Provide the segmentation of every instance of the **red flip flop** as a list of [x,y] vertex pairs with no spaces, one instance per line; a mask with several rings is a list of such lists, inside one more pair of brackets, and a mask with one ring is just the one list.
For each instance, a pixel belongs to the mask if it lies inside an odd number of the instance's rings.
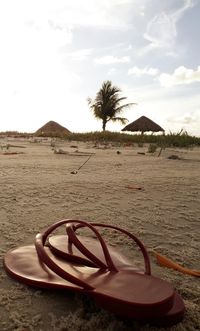
[[[76,235],[76,230],[85,226],[82,222],[76,225],[67,223],[66,228],[67,235],[61,235],[53,236],[48,239],[48,245],[53,252],[57,255],[62,257],[68,260],[80,263],[84,265],[89,265],[95,267],[98,265],[101,269],[101,262],[106,263],[105,258],[99,241],[91,237],[87,237],[80,235]],[[185,312],[185,306],[183,301],[176,291],[175,293],[174,302],[171,310],[161,318],[151,319],[150,323],[159,326],[170,326],[175,324],[179,322],[183,319]],[[126,269],[130,268],[136,272],[140,273],[144,273],[145,271],[137,269],[133,266],[133,262],[124,255],[114,247],[107,245],[110,254],[115,264],[118,268]],[[140,248],[145,252],[144,255],[148,255],[145,248],[142,243],[138,238],[124,230],[118,227],[104,224],[100,223],[89,223],[95,227],[100,227],[113,229],[119,231],[128,235],[137,242]],[[150,260],[148,266],[150,273]],[[95,252],[95,254],[91,252]],[[149,260],[148,256],[147,260]],[[99,259],[101,260],[99,263]]]
[[[162,325],[171,322],[174,324],[177,320],[178,313],[172,314],[169,312],[174,311],[174,304],[177,302],[182,303],[181,299],[174,291],[171,285],[165,281],[151,275],[149,258],[144,246],[140,247],[142,251],[145,263],[145,270],[144,274],[140,274],[131,269],[127,270],[118,269],[114,264],[103,239],[95,228],[90,224],[84,221],[76,220],[63,220],[53,225],[43,233],[39,233],[36,237],[35,246],[26,246],[11,250],[5,255],[4,264],[6,271],[14,278],[28,285],[49,288],[59,288],[72,290],[81,292],[92,296],[101,307],[121,316],[129,317],[141,320],[160,320]],[[78,265],[54,255],[45,244],[48,235],[56,228],[64,224],[72,224],[72,223],[84,225],[91,229],[96,235],[100,242],[104,255],[106,263],[106,268],[95,268],[82,265]],[[121,229],[121,232],[125,233],[132,237],[132,235]]]

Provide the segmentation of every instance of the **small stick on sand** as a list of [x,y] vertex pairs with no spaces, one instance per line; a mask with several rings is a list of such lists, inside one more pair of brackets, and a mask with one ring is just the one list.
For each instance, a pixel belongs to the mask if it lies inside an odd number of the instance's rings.
[[78,170],[80,170],[89,160],[92,156],[94,154],[91,154],[85,162],[76,170],[72,171],[71,174],[77,174],[78,172]]

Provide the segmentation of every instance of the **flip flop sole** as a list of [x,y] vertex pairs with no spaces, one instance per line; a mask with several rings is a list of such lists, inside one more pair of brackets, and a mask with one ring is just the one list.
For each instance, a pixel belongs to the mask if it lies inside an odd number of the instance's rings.
[[18,281],[30,286],[42,288],[53,289],[61,288],[62,289],[66,287],[70,290],[83,290],[75,285],[65,280],[59,276],[50,269],[43,263],[39,259],[34,245],[30,245],[26,246],[19,247],[15,249],[9,250],[6,254],[4,258],[4,267],[7,273],[13,278]]
[[131,270],[115,272],[103,271],[97,271],[93,268],[82,266],[78,266],[54,256],[48,248],[45,248],[51,259],[59,265],[64,270],[81,280],[92,286],[95,290],[87,290],[75,285],[59,276],[42,263],[38,256],[34,245],[21,247],[11,250],[5,255],[4,264],[6,271],[15,279],[28,285],[36,287],[62,289],[71,290],[84,293],[92,296],[102,308],[112,311],[116,314],[137,319],[160,317],[167,313],[173,307],[174,301],[174,291],[170,284],[156,277],[147,275],[139,274]]
[[152,326],[153,325],[160,327],[164,327],[162,326],[168,327],[172,326],[182,321],[184,317],[185,313],[185,306],[183,301],[179,294],[176,292],[175,291],[174,302],[172,307],[168,313],[161,317],[158,317],[154,319],[149,320],[149,322]]

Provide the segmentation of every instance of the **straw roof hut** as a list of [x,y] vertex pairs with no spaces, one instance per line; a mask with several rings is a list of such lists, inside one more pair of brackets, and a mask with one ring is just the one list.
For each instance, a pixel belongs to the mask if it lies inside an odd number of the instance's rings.
[[122,131],[130,131],[132,132],[141,131],[142,135],[145,132],[151,131],[153,132],[157,132],[161,131],[164,132],[164,129],[150,119],[144,116],[142,116],[133,122],[129,124],[122,129]]
[[56,136],[54,137],[70,133],[70,131],[64,127],[57,123],[53,121],[50,121],[36,131],[34,135],[39,136],[51,136],[49,137]]

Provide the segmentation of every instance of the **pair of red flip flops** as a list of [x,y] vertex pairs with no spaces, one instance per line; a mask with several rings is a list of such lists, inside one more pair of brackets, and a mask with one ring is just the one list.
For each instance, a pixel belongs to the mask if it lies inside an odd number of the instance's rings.
[[[97,304],[101,307],[111,312],[121,316],[159,325],[163,327],[172,325],[181,321],[184,317],[185,307],[182,299],[169,283],[151,274],[150,260],[146,249],[142,243],[137,237],[125,230],[114,226],[96,223],[90,223],[85,221],[68,219],[57,222],[48,228],[45,232],[36,234],[35,245],[24,246],[13,249],[7,252],[4,258],[4,266],[9,275],[19,281],[31,286],[44,288],[63,289],[81,292],[94,298]],[[142,253],[144,261],[144,271],[136,269],[131,261],[115,248],[106,244],[104,240],[97,229],[99,227],[109,228],[126,235],[138,245]],[[91,230],[96,237],[96,239],[76,234],[76,230],[83,227]],[[53,235],[49,236],[55,230],[63,225],[66,226],[66,235]]]

